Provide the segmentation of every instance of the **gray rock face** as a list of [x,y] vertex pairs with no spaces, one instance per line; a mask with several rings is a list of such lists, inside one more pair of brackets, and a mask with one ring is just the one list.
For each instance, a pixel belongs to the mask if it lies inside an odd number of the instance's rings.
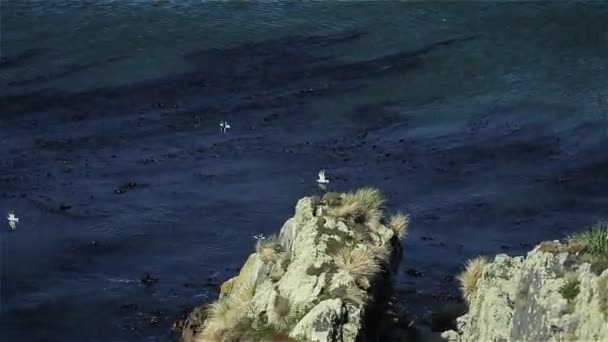
[[590,264],[575,253],[569,253],[565,245],[558,242],[550,242],[552,249],[549,253],[540,244],[525,257],[511,258],[505,255],[497,255],[493,261],[485,266],[476,291],[471,300],[468,313],[458,319],[458,332],[453,331],[445,332],[441,336],[451,341],[608,341],[608,271],[605,270],[598,275],[591,271]]
[[318,304],[303,317],[289,335],[295,338],[313,342],[337,342],[345,340],[354,340],[355,336],[349,336],[349,334],[344,332],[342,328],[344,324],[348,322],[348,311],[343,302],[339,299],[332,299],[323,301]]
[[188,327],[197,327],[197,331],[183,331],[182,340],[195,342],[206,341],[272,340],[278,336],[300,341],[357,341],[374,333],[365,330],[378,328],[377,325],[366,323],[370,313],[382,306],[388,297],[384,291],[390,283],[401,256],[401,245],[392,229],[381,224],[368,225],[343,217],[327,214],[330,208],[321,204],[319,198],[307,197],[298,201],[294,216],[285,222],[276,240],[268,239],[259,243],[255,252],[248,258],[239,275],[223,284],[220,299],[214,306],[204,322],[191,322],[202,317],[200,313],[187,322]]

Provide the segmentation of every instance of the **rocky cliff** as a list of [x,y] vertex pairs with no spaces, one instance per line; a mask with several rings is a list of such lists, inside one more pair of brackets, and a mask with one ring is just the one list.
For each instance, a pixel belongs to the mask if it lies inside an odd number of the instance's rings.
[[384,201],[381,193],[374,189],[362,189],[355,192],[343,194],[329,193],[322,197],[307,197],[298,201],[294,216],[285,222],[278,235],[259,239],[254,253],[249,256],[238,275],[222,284],[220,298],[215,303],[195,309],[188,318],[182,331],[182,339],[187,342],[214,341],[376,341],[384,329],[385,319],[380,319],[388,310],[393,275],[397,268],[402,254],[400,239],[406,232],[408,217],[399,213],[388,220],[384,220],[382,209]]
[[502,254],[495,257],[491,262],[478,258],[470,262],[461,277],[463,293],[469,304],[469,313],[457,319],[458,331],[448,331],[441,334],[444,338],[454,341],[608,341],[608,258],[606,252],[608,248],[608,231],[605,226],[564,241],[550,241],[541,243],[524,257],[512,257]]
[[[219,298],[216,302],[196,308],[189,316],[182,329],[183,342],[250,341],[476,341],[608,341],[608,224],[601,224],[588,231],[563,240],[542,242],[525,256],[510,257],[502,253],[491,260],[481,257],[470,260],[460,278],[462,292],[469,312],[458,318],[462,311],[439,309],[421,322],[409,321],[392,296],[392,283],[402,255],[400,240],[405,234],[409,219],[400,213],[385,221],[382,210],[384,201],[381,192],[367,188],[345,194],[329,193],[322,197],[306,197],[298,201],[294,216],[285,222],[278,235],[259,239],[254,252],[247,259],[238,275],[222,284]],[[457,327],[439,334],[441,327]]]

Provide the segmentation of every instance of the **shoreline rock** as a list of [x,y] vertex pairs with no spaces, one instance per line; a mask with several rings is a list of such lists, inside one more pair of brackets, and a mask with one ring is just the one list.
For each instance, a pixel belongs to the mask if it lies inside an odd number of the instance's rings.
[[477,278],[465,276],[468,271],[470,275],[473,269],[469,267],[461,277],[464,286],[466,282],[476,282],[472,292],[464,294],[469,297],[469,312],[457,319],[457,330],[450,330],[442,333],[442,337],[451,341],[608,341],[608,272],[602,255],[592,254],[586,251],[586,244],[582,241],[571,239],[567,241],[547,241],[538,245],[525,256],[511,257],[504,254],[497,255],[493,261],[483,264]]

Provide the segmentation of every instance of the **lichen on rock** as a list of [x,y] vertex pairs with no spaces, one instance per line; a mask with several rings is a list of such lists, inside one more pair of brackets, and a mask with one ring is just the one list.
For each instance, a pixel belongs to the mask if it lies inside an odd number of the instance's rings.
[[458,331],[446,331],[441,336],[451,341],[608,341],[607,289],[608,281],[608,271],[602,270],[599,274],[593,270],[593,261],[602,256],[589,257],[582,243],[571,239],[567,241],[551,241],[541,243],[524,257],[512,257],[502,254],[495,257],[493,261],[486,264],[476,286],[475,294],[470,297],[468,313],[458,318]]

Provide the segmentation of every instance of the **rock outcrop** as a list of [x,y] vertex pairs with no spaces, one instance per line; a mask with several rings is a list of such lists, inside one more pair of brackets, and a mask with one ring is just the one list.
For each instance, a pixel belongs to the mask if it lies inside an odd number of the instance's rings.
[[[565,242],[551,241],[542,243],[524,257],[510,257],[503,254],[496,256],[492,262],[485,262],[479,259],[471,263],[461,278],[465,295],[469,302],[469,313],[457,319],[458,331],[449,330],[441,335],[445,338],[454,341],[608,341],[608,265],[605,255],[594,253],[584,241],[570,240]],[[608,240],[602,242],[605,248]]]
[[237,276],[225,282],[221,287],[220,299],[205,308],[196,308],[188,318],[182,332],[182,339],[187,342],[216,341],[349,341],[377,341],[385,321],[378,319],[386,311],[391,293],[392,277],[401,259],[402,251],[399,238],[404,235],[408,222],[407,215],[396,215],[388,222],[382,218],[383,197],[376,189],[363,189],[356,192],[344,194],[328,193],[322,198],[306,197],[298,201],[294,217],[286,221],[278,236],[258,240],[255,253],[251,254]]

